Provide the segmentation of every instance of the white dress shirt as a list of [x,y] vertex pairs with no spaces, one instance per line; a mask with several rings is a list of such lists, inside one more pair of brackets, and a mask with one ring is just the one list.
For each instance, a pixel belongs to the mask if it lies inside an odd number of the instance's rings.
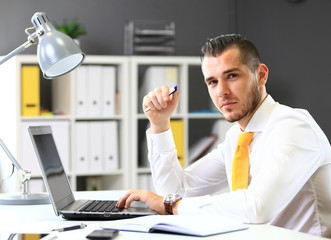
[[232,173],[232,162],[239,135],[241,131],[238,124],[230,128],[223,143],[219,144],[217,148],[196,162],[185,169],[181,167],[177,159],[175,146],[171,130],[158,134],[150,134],[147,129],[147,138],[150,162],[153,180],[158,194],[165,196],[170,193],[180,193],[184,197],[178,206],[178,214],[201,214],[213,212],[233,217],[247,223],[266,223],[295,230],[322,236],[331,236],[331,191],[328,185],[331,181],[331,148],[326,136],[306,110],[290,108],[275,102],[269,95],[256,112],[245,129],[246,132],[254,132],[253,139],[249,147],[250,165],[249,184],[248,188],[235,191],[224,190],[231,189]]

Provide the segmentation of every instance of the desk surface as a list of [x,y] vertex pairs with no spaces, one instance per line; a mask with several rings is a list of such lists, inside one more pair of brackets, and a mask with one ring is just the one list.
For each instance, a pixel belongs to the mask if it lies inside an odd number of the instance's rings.
[[[69,221],[56,216],[50,203],[45,205],[0,205],[0,212],[1,216],[0,221],[0,239],[8,239],[9,234],[12,232],[36,231],[47,230],[79,224],[83,222],[87,224],[87,228],[80,230],[75,230],[61,233],[58,235],[58,239],[65,239],[78,240],[85,239],[86,235],[94,230],[99,228],[100,221]],[[212,236],[203,238],[208,240],[219,239],[221,235],[223,240],[232,239],[236,239],[257,240],[261,239],[276,240],[291,240],[295,239],[306,240],[326,239],[306,234],[300,233],[277,227],[261,224],[263,225],[249,225],[249,229],[235,232]],[[142,240],[151,239],[164,240],[169,239],[169,234],[148,233],[144,233],[121,231],[116,239],[120,240],[133,239],[137,240],[144,239]],[[117,199],[125,192],[121,191],[102,191],[98,192],[78,192],[74,194],[77,199],[85,199],[89,198],[98,199]],[[198,238],[171,234],[171,239],[175,240],[183,239],[187,240],[192,239],[196,240]]]

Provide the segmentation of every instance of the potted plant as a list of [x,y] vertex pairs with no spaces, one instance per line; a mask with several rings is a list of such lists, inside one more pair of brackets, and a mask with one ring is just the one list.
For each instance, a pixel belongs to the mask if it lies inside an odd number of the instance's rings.
[[77,40],[78,37],[86,34],[86,30],[84,26],[77,21],[77,18],[75,18],[70,21],[69,21],[66,19],[64,19],[63,23],[60,25],[55,24],[56,29],[66,34],[72,38],[73,39]]

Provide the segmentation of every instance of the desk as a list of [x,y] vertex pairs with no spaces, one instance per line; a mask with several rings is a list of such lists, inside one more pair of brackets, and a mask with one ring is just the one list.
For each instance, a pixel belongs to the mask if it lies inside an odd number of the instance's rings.
[[[58,235],[58,239],[63,239],[78,240],[85,239],[86,235],[99,227],[98,225],[101,221],[69,221],[56,216],[50,203],[45,205],[0,205],[0,239],[7,239],[11,232],[19,232],[38,230],[42,229],[47,230],[79,224],[83,222],[88,225],[87,228],[80,230],[75,230],[61,233]],[[310,240],[327,239],[314,236],[308,234],[300,233],[277,227],[262,224],[260,225],[249,225],[249,229],[230,233],[206,237],[202,238],[208,240],[222,239],[226,240],[231,239],[260,240],[280,240]],[[116,240],[167,240],[171,238],[173,240],[197,240],[197,237],[184,236],[180,235],[152,233],[144,233],[120,231],[120,232]],[[96,199],[118,199],[125,191],[99,191],[97,192],[76,192],[75,195],[76,199],[87,199],[91,198]]]

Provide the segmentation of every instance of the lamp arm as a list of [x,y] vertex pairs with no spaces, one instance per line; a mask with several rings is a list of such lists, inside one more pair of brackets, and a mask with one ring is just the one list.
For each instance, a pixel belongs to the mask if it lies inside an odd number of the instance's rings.
[[38,35],[41,35],[45,32],[42,30],[37,31],[39,32],[34,32],[30,34],[29,31],[33,28],[29,28],[24,31],[28,34],[28,41],[24,43],[17,48],[6,55],[0,57],[0,65],[19,53],[23,52],[25,50],[31,46],[38,43]]
[[29,47],[34,44],[29,41],[28,41],[24,43],[20,46],[11,52],[6,55],[1,57],[0,60],[0,65],[2,64],[11,58],[19,53],[23,52],[23,51]]
[[9,150],[6,146],[2,140],[1,138],[0,140],[0,144],[1,148],[5,151],[6,154],[9,158],[13,164],[18,170],[22,169],[22,167],[20,165],[12,155]]
[[21,184],[23,184],[30,179],[31,176],[30,171],[23,170],[19,163],[17,161],[13,156],[2,140],[1,138],[0,140],[0,145],[1,147],[9,158],[14,166],[15,166],[18,171],[20,180],[21,180]]

